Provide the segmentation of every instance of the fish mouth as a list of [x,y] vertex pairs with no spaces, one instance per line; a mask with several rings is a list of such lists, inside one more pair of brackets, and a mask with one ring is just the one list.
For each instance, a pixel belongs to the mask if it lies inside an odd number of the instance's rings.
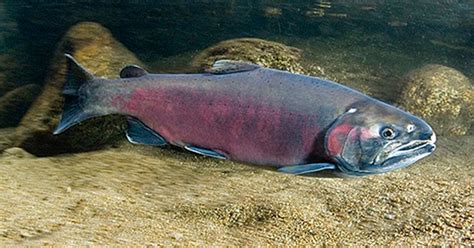
[[395,149],[389,153],[385,160],[382,164],[383,170],[391,170],[395,168],[401,168],[406,167],[427,156],[434,152],[436,148],[435,142],[435,138],[432,137],[430,140],[416,140],[400,146]]
[[411,165],[421,159],[433,153],[436,148],[435,141],[436,143],[436,137],[434,133],[432,133],[429,139],[417,140],[413,140],[405,144],[395,143],[389,144],[385,146],[387,151],[382,150],[374,159],[371,163],[364,164],[360,167],[356,168],[345,160],[343,157],[337,157],[338,165],[339,170],[346,175],[353,176],[361,176],[366,175],[379,174],[388,172],[410,166]]

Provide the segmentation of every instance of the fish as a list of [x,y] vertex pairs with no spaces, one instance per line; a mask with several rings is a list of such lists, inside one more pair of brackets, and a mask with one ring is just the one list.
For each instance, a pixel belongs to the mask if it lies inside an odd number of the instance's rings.
[[67,61],[67,74],[63,92],[65,100],[60,122],[53,133],[59,135],[72,126],[91,118],[113,114],[126,115],[128,126],[125,135],[130,143],[160,147],[177,146],[194,153],[218,159],[227,159],[248,164],[269,166],[280,172],[298,175],[311,175],[323,171],[342,176],[364,176],[384,173],[406,167],[431,154],[435,149],[436,136],[430,125],[420,118],[393,106],[337,83],[319,78],[268,68],[242,61],[219,60],[202,73],[190,74],[153,74],[136,65],[129,65],[120,70],[120,78],[110,79],[96,77],[79,64],[71,55],[65,54]]

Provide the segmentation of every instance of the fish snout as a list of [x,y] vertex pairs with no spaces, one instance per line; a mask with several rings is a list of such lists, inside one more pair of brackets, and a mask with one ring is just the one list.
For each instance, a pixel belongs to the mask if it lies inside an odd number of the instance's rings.
[[437,140],[435,132],[433,131],[430,138],[431,143],[434,143],[432,144],[436,143],[436,139]]
[[419,140],[428,141],[431,143],[435,143],[436,141],[436,137],[435,133],[431,130],[425,132],[423,132],[422,131],[418,137]]
[[428,143],[431,146],[426,150],[431,153],[435,151],[436,147],[435,142],[436,144],[436,135],[434,131],[432,131],[431,135],[430,135]]
[[417,139],[418,141],[426,144],[425,146],[426,148],[425,149],[427,153],[431,153],[435,151],[436,147],[435,142],[436,144],[437,137],[436,139],[436,135],[432,128],[427,124],[426,125],[420,132]]
[[416,127],[413,133],[414,134],[413,138],[417,140],[426,142],[432,144],[434,144],[437,140],[435,132],[429,124],[423,120],[417,118],[413,124]]

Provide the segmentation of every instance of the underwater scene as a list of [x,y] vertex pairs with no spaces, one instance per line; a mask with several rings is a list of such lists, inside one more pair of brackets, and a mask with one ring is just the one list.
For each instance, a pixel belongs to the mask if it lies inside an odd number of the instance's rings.
[[466,0],[215,0],[96,0],[1,0],[0,9],[0,246],[160,246],[213,247],[268,246],[393,247],[416,246],[469,247],[474,246],[474,1]]

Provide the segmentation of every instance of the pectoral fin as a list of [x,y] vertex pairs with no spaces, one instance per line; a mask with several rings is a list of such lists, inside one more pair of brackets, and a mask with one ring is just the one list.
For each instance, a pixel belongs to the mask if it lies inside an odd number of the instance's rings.
[[166,140],[160,135],[140,121],[132,117],[128,117],[127,120],[128,124],[128,128],[126,131],[126,136],[129,141],[134,144],[140,144],[158,146],[163,146],[167,144]]
[[312,173],[324,170],[332,170],[336,169],[336,165],[329,163],[310,163],[312,164],[308,164],[289,166],[285,166],[278,169],[279,172],[281,172],[298,175]]
[[226,156],[220,153],[213,150],[203,148],[192,146],[185,146],[184,148],[189,151],[202,155],[215,158],[222,159],[227,159]]

